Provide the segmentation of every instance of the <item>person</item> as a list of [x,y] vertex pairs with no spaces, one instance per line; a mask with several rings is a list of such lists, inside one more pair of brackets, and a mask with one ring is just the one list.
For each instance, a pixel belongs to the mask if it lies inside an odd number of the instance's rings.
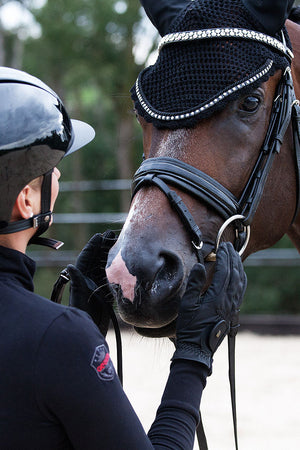
[[[94,137],[94,131],[88,124],[70,119],[61,100],[47,85],[27,73],[9,68],[0,67],[1,122],[0,127],[1,196],[0,201],[0,365],[0,447],[6,450],[105,449],[192,449],[196,426],[199,419],[199,406],[206,379],[212,372],[213,354],[236,320],[246,286],[246,278],[240,258],[230,243],[222,243],[218,251],[213,281],[206,293],[201,294],[206,282],[205,267],[198,263],[191,272],[185,293],[179,306],[175,347],[169,377],[153,424],[146,434],[122,387],[110,358],[108,344],[96,323],[102,310],[101,296],[108,294],[100,287],[106,283],[104,266],[108,250],[115,241],[111,233],[97,234],[89,242],[79,256],[75,266],[69,266],[71,281],[70,307],[55,303],[34,293],[33,279],[35,264],[26,254],[27,245],[35,243],[57,247],[57,242],[40,236],[51,223],[54,204],[58,194],[60,173],[56,166],[61,159],[88,143]],[[91,295],[96,283],[99,287],[95,296]]]

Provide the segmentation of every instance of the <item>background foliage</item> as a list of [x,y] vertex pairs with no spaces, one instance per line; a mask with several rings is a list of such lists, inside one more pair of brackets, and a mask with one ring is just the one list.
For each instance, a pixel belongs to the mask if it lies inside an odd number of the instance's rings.
[[[60,166],[63,181],[72,180],[129,179],[141,161],[142,147],[141,134],[134,117],[129,91],[152,49],[151,41],[138,60],[136,48],[147,32],[138,0],[71,0],[39,1],[35,0],[9,1],[1,0],[0,5],[0,64],[22,69],[39,77],[59,93],[72,117],[87,121],[96,129],[96,138],[87,148],[65,159]],[[300,313],[299,293],[300,281],[298,268],[246,267],[249,282],[243,309],[244,313]],[[129,192],[61,193],[56,206],[56,212],[108,212],[127,211],[129,204]],[[65,250],[74,250],[78,252],[93,233],[106,229],[107,225],[84,224],[62,225],[53,224],[49,234],[65,241]],[[61,268],[50,269],[40,268],[36,276],[36,290],[43,295],[50,296],[51,287]],[[21,19],[13,26],[8,26],[4,19],[5,8],[13,3],[23,7],[25,12],[30,12],[31,22],[25,24]],[[284,237],[277,247],[293,247],[288,239]],[[154,46],[157,35],[152,33]],[[111,223],[111,228],[117,228]]]

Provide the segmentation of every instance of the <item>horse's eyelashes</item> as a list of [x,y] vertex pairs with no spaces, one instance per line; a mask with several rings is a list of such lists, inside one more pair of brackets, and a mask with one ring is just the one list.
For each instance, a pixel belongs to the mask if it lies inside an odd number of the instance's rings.
[[252,95],[248,95],[250,96],[245,97],[239,106],[241,110],[252,113],[257,111],[258,108],[261,102],[259,97]]

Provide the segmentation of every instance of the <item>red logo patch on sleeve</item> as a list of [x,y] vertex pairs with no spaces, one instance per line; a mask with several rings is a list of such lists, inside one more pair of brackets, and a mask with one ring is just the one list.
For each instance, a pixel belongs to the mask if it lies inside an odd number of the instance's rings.
[[99,378],[105,381],[109,381],[113,379],[115,375],[114,368],[108,352],[104,344],[103,344],[96,347],[91,363],[91,367],[95,370]]

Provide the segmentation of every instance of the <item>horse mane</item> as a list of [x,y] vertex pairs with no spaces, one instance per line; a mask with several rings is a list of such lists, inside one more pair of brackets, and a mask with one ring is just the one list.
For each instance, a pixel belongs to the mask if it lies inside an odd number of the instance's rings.
[[289,19],[294,22],[298,24],[300,24],[300,7],[298,6],[296,6],[292,8],[288,18]]

